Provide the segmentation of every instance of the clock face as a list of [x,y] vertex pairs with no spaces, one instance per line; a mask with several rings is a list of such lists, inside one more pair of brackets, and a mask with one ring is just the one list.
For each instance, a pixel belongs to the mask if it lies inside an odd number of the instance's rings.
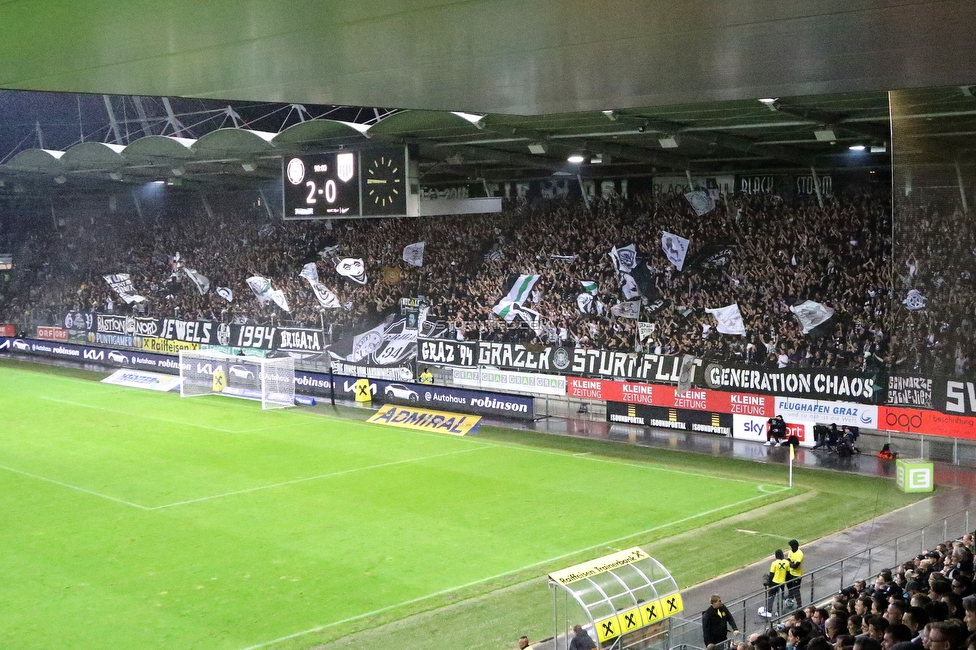
[[405,158],[402,150],[363,153],[363,214],[372,215],[392,215],[405,214],[406,209],[405,168]]

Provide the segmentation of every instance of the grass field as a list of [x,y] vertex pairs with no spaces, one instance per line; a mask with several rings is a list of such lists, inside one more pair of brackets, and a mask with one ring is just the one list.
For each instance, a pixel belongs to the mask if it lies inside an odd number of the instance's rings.
[[[782,468],[487,428],[480,435],[463,437],[409,431],[359,422],[360,411],[338,416],[329,408],[261,412],[259,403],[216,397],[191,398],[98,384],[86,373],[0,363],[0,602],[0,648],[302,648],[356,634],[334,645],[363,648],[428,648],[432,632],[448,630],[461,647],[505,648],[525,629],[538,636],[550,625],[546,589],[537,579],[548,571],[640,543],[673,570],[683,587],[769,554],[767,548],[732,543],[710,552],[709,567],[688,560],[688,541],[675,536],[702,527],[702,545],[731,534],[722,521],[799,494],[808,496],[792,506],[789,525],[753,523],[761,530],[808,540],[910,501],[887,481],[798,471],[796,488],[786,490]],[[377,625],[404,619],[388,629]]]

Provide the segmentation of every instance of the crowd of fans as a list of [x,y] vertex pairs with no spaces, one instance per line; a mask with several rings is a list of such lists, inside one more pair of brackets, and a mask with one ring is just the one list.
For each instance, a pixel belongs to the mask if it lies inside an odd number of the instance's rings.
[[830,603],[798,609],[767,632],[755,634],[732,647],[742,650],[976,650],[976,587],[974,583],[974,547],[972,534],[958,541],[940,545],[934,550],[924,553],[894,569],[881,572],[873,583],[859,581],[835,595]]
[[939,374],[963,374],[969,372],[976,357],[972,342],[974,338],[976,310],[976,229],[972,225],[972,216],[964,213],[955,201],[897,196],[895,202],[895,263],[893,280],[903,298],[911,291],[916,291],[926,307],[920,309],[901,308],[894,312],[897,321],[892,338],[892,354],[895,365],[908,371]]
[[[891,201],[886,194],[861,192],[817,202],[814,198],[783,199],[773,195],[737,195],[720,198],[715,208],[699,217],[682,196],[605,196],[587,204],[578,197],[507,201],[502,213],[490,215],[320,222],[274,220],[250,195],[230,194],[204,202],[188,193],[161,216],[141,218],[122,209],[115,213],[90,209],[6,228],[17,270],[0,287],[0,321],[30,326],[59,324],[67,310],[130,312],[187,319],[231,320],[324,327],[338,336],[362,331],[399,306],[399,298],[424,296],[430,305],[426,319],[447,322],[459,338],[527,341],[631,351],[635,349],[770,366],[824,366],[861,370],[933,370],[932,357],[969,357],[974,294],[968,268],[976,242],[949,232],[908,247],[908,269],[892,268]],[[634,243],[644,276],[641,320],[654,326],[650,336],[639,342],[637,320],[612,314],[613,305],[626,301],[609,250]],[[540,320],[504,322],[491,311],[521,273],[541,276],[523,306],[541,314]],[[788,307],[810,299],[834,310],[834,316],[806,336]],[[263,275],[288,298],[290,312],[255,300],[245,278]],[[747,336],[719,334],[714,317],[704,310],[738,303]],[[341,307],[322,309],[300,271],[314,260],[322,283],[337,295]],[[660,248],[664,230],[691,240],[684,269],[679,273]],[[144,303],[125,305],[101,276],[127,272]],[[362,285],[336,274],[335,263],[341,258],[363,258],[368,282]],[[901,305],[906,282],[924,292],[931,308],[910,312]],[[401,259],[404,246],[425,240],[423,267],[412,266]],[[194,268],[210,280],[211,290],[202,296],[181,269]],[[916,208],[913,215],[935,221],[961,224],[962,217]],[[586,281],[597,285],[587,314],[577,305]],[[712,265],[695,261],[720,243],[728,254]],[[233,290],[233,303],[217,295],[216,286]]]

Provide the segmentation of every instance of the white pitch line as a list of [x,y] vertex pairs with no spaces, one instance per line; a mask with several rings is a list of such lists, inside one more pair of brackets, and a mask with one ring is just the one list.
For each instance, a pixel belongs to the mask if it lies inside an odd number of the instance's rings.
[[461,590],[559,560],[592,550],[614,545],[626,540],[718,512],[744,504],[757,499],[763,498],[768,495],[760,495],[713,509],[625,536],[611,540],[523,566],[519,568],[450,588],[391,605],[358,615],[298,632],[246,647],[240,650],[257,650],[285,641],[383,613],[398,608]]
[[489,447],[484,447],[471,448],[428,456],[400,460],[368,466],[361,467],[291,480],[268,485],[259,486],[235,491],[146,508],[150,510],[157,510],[217,499],[230,496],[248,493],[311,481],[345,475],[357,472],[376,469],[410,463],[419,462],[459,454],[482,450]]
[[84,493],[99,497],[135,508],[143,510],[152,510],[152,508],[130,502],[114,497],[73,485],[37,475],[5,466],[0,466],[0,469],[50,483]]
[[101,407],[67,400],[63,400],[45,396],[37,396],[40,398],[48,401],[108,412],[135,418],[147,419],[184,426],[200,428],[227,433],[238,433],[238,431],[188,422],[174,420],[143,414]]

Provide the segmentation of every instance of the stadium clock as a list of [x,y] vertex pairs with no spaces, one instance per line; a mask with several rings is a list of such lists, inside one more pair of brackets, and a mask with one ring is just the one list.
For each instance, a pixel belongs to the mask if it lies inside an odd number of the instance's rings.
[[367,150],[362,152],[362,207],[364,216],[407,215],[407,168],[406,152],[404,148],[397,149]]

